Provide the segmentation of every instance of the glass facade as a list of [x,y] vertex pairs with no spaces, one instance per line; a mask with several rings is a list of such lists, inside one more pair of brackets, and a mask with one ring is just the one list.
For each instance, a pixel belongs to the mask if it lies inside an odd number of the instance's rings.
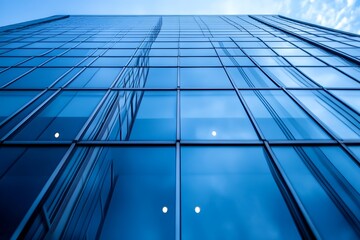
[[328,29],[279,16],[76,16],[57,16],[7,27],[0,28],[0,238],[27,239],[241,239],[359,239],[360,233],[360,36]]

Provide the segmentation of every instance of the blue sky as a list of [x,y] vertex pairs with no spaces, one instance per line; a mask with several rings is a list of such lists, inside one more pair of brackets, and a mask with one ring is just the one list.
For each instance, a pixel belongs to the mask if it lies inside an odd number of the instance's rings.
[[0,26],[6,25],[48,16],[60,14],[280,14],[294,18],[319,24],[333,28],[354,32],[360,34],[360,0],[0,0]]

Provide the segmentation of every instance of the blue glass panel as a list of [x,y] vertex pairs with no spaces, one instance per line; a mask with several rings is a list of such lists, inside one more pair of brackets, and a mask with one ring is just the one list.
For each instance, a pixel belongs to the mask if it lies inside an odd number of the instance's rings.
[[128,57],[99,57],[93,64],[92,62],[92,66],[99,67],[112,67],[125,66],[128,62],[131,59]]
[[0,123],[9,116],[13,114],[14,113],[27,103],[38,94],[38,92],[30,91],[32,92],[26,91],[20,91],[22,92],[15,91],[11,91],[7,92],[3,91],[1,92],[0,93]]
[[83,57],[58,57],[54,59],[45,64],[44,66],[63,67],[72,67],[76,66],[81,63],[84,59]]
[[358,67],[341,67],[337,68],[339,69],[345,73],[358,80],[359,82],[360,80],[360,68]]
[[[180,56],[216,56],[216,53],[214,49],[180,49]],[[175,56],[177,56],[177,51],[176,54]]]
[[276,86],[261,70],[257,68],[244,67],[242,68],[226,68],[230,76],[235,83],[238,88],[246,88],[265,87],[276,87]]
[[324,67],[320,68],[312,67],[299,67],[298,69],[301,71],[311,79],[320,85],[326,87],[336,87],[340,88],[345,87],[353,87],[355,88],[360,87],[360,84],[354,80],[335,69],[330,67]]
[[349,62],[342,58],[333,56],[328,56],[330,57],[319,57],[319,59],[320,59],[328,64],[332,66],[352,66],[355,64],[353,64],[350,62]]
[[[98,158],[110,158],[113,162],[116,181],[109,207],[108,213],[104,222],[101,234],[101,239],[150,239],[173,239],[175,232],[175,153],[174,148],[156,147],[131,147],[129,148],[109,148]],[[167,208],[166,214],[162,212],[163,206]]]
[[119,74],[121,70],[120,68],[87,68],[67,86],[69,87],[80,88],[84,87],[85,88],[91,88],[110,87],[115,80],[116,78]]
[[297,66],[325,66],[325,64],[313,57],[286,57],[286,58],[292,65]]
[[342,101],[360,114],[360,91],[358,90],[346,90],[348,91],[342,90],[334,90],[329,92],[333,93],[337,98],[338,98]]
[[220,57],[221,61],[224,66],[255,66],[255,64],[247,57]]
[[50,140],[54,141],[69,140],[73,140],[76,136],[104,94],[104,92],[71,92],[67,91],[62,93],[57,97],[36,115],[18,130],[15,135],[11,136],[13,140]]
[[150,49],[149,56],[178,56],[178,49],[152,49],[151,51]]
[[137,112],[136,117],[131,130],[130,136],[130,140],[174,140],[176,136],[176,92],[144,92]]
[[283,49],[274,49],[275,52],[281,56],[309,56],[309,54],[298,48],[285,48]]
[[282,91],[272,90],[274,91],[243,91],[241,92],[264,136],[268,139],[284,139],[330,139],[327,135],[315,122]]
[[263,66],[291,66],[281,57],[253,57],[253,59],[258,65]]
[[[266,155],[261,147],[182,147],[181,152],[181,161],[182,233],[183,239],[300,239],[295,224],[267,165]],[[197,206],[200,213],[194,212]]]
[[310,81],[303,75],[294,68],[290,67],[264,67],[263,70],[275,81],[282,86],[291,88],[292,87],[315,87],[317,86]]
[[37,57],[33,58],[29,60],[24,63],[23,63],[18,66],[27,67],[35,67],[43,64],[49,60],[50,60],[50,57]]
[[233,88],[223,68],[180,68],[180,86],[184,88]]
[[91,56],[95,51],[95,49],[72,49],[68,51],[61,56],[67,56],[82,57]]
[[11,68],[1,73],[0,74],[0,86],[7,84],[16,78],[20,77],[22,75],[30,70],[32,68]]
[[166,66],[177,67],[177,58],[175,57],[150,57],[148,58],[134,58],[131,63],[134,66],[148,66],[153,67],[162,66]]
[[180,66],[221,66],[221,64],[220,60],[216,57],[180,57]]
[[256,140],[257,136],[241,104],[234,91],[183,91],[181,94],[181,135],[182,139],[187,140],[230,140],[237,139]]
[[250,49],[243,49],[243,50],[247,55],[252,56],[276,56],[275,51],[274,53],[271,49],[267,48],[257,48],[253,49],[249,48]]
[[32,56],[39,56],[49,51],[51,49],[16,49],[12,50],[1,55],[4,56],[25,56],[23,57]]
[[228,49],[217,48],[216,50],[220,57],[221,56],[245,56],[245,55],[240,49],[236,48],[226,48]]
[[317,91],[293,91],[292,93],[306,106],[309,111],[316,115],[316,117],[330,129],[338,138],[345,139],[360,139],[360,119],[359,115],[353,112],[334,98],[327,94],[323,92]]
[[360,146],[351,146],[348,148],[352,151],[350,152],[353,152],[358,159],[360,159]]
[[146,82],[145,87],[148,88],[176,88],[177,84],[177,68],[149,68],[148,71],[146,78]]
[[[273,150],[280,163],[281,166],[303,206],[321,237],[325,239],[329,238],[342,239],[356,239],[357,235],[338,207],[329,195],[329,190],[324,189],[324,185],[322,182],[326,181],[332,184],[332,188],[340,194],[345,194],[342,183],[346,183],[349,186],[346,182],[348,180],[354,181],[360,174],[351,159],[338,148],[316,148],[308,147],[303,149],[298,147],[274,147]],[[343,176],[339,174],[338,170],[347,175]],[[358,186],[359,180],[354,183]],[[335,170],[332,164],[335,164]]]
[[64,74],[70,69],[64,68],[36,68],[35,70],[27,74],[23,77],[14,82],[7,87],[8,88],[20,88],[18,89],[26,88],[30,89],[37,88],[45,88],[50,86]]
[[0,177],[1,175],[0,188],[1,195],[0,202],[0,237],[6,239],[10,239],[10,237],[15,230],[48,179],[65,153],[66,148],[60,147],[33,147],[29,148],[17,147],[0,147],[0,154],[1,158],[0,165]]
[[133,56],[136,50],[137,49],[110,49],[103,55],[109,57],[128,56]]
[[27,59],[29,58],[23,57],[0,57],[0,66],[3,67],[7,67],[16,65],[22,62]]

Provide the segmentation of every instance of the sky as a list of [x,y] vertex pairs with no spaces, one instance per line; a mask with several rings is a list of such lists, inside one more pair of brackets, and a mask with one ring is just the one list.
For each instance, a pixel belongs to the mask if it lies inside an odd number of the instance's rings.
[[0,0],[0,26],[41,18],[53,15],[72,14],[279,14],[293,18],[329,27],[360,34],[360,0]]

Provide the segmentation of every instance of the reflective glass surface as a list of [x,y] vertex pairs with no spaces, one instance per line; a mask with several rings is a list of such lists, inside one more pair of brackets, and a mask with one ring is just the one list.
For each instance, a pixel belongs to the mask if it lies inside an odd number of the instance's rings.
[[226,238],[235,239],[267,239],[271,238],[282,239],[301,239],[285,203],[267,165],[266,156],[262,148],[258,147],[183,147],[181,151],[182,160],[181,165],[182,215],[182,238],[187,239],[216,239],[223,238],[226,232]]
[[0,239],[262,239],[360,239],[360,187],[359,183],[360,143],[360,97],[359,36],[329,29],[276,15],[134,15],[118,16],[57,15],[46,18],[0,28],[0,189]]
[[87,92],[63,92],[58,96],[42,110],[32,118],[10,138],[17,140],[50,140],[54,141],[65,140],[71,140],[75,137],[97,105],[104,94],[103,92],[98,92],[90,94]]
[[262,132],[267,139],[327,139],[329,138],[325,132],[299,107],[282,91],[242,91],[241,94],[242,94]]
[[258,138],[241,104],[234,91],[183,91],[181,94],[181,138],[185,140],[213,140],[220,139],[225,140],[242,139],[253,140]]

